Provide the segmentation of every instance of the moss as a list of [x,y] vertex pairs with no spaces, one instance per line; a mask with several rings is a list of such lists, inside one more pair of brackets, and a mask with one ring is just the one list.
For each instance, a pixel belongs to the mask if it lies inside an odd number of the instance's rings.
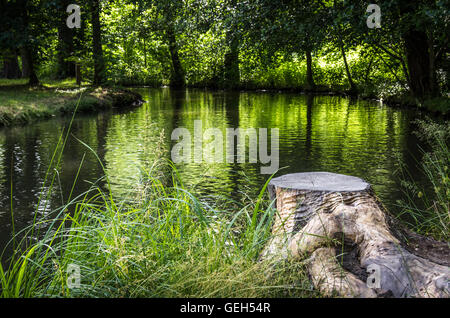
[[64,83],[60,86],[54,84],[33,88],[15,83],[10,83],[3,81],[0,86],[0,126],[8,126],[18,124],[23,124],[37,120],[49,118],[58,114],[66,114],[71,113],[75,110],[78,103],[78,112],[92,112],[121,107],[126,107],[138,104],[141,100],[141,96],[138,94],[125,89],[114,87],[100,87],[96,88],[90,87],[81,87],[71,86]]

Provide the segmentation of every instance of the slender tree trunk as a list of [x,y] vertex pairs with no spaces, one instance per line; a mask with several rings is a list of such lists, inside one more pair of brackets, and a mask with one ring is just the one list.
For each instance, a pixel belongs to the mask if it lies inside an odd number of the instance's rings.
[[171,80],[170,85],[175,88],[180,88],[185,86],[185,73],[180,60],[178,46],[176,40],[175,34],[172,28],[167,29],[167,35],[168,39],[169,47],[172,63],[172,69]]
[[81,86],[82,79],[81,70],[81,65],[78,63],[77,62],[75,66],[75,70],[76,84],[79,86]]
[[368,84],[369,82],[369,78],[372,67],[373,61],[374,61],[374,57],[372,56],[370,59],[369,63],[366,69],[364,79],[365,83]]
[[306,50],[306,54],[307,70],[307,79],[306,77],[307,83],[307,90],[314,90],[316,86],[314,80],[313,72],[312,67],[312,55],[311,50]]
[[[40,84],[34,68],[34,55],[32,46],[27,39],[27,41],[24,44],[20,49],[22,58],[25,62],[24,63],[27,67],[27,74],[29,78],[28,84],[34,86]],[[28,13],[27,4],[28,0],[22,0],[20,3],[23,9],[22,13],[24,33],[28,35],[29,31]]]
[[100,12],[99,0],[92,0],[91,7],[91,11],[93,39],[93,46],[94,68],[94,74],[93,85],[101,85],[105,80],[105,68],[102,48],[101,35]]
[[338,40],[340,41],[341,54],[342,53],[344,63],[347,76],[350,88],[350,94],[355,95],[357,94],[357,89],[353,81],[349,66],[347,61],[346,54],[344,48],[344,46],[342,40]]

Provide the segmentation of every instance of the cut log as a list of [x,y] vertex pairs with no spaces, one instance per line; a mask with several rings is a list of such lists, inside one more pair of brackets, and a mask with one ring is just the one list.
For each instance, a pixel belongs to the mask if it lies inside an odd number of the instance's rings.
[[313,285],[326,296],[357,297],[450,297],[450,248],[448,243],[438,241],[413,233],[405,228],[388,213],[377,198],[370,184],[359,178],[326,172],[312,172],[286,175],[272,180],[269,185],[269,192],[276,201],[277,214],[274,221],[271,239],[263,251],[261,257],[292,258],[304,261],[307,266]]

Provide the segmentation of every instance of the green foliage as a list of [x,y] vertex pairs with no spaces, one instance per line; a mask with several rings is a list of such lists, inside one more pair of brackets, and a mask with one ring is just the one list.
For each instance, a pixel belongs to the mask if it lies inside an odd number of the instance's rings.
[[[403,0],[386,0],[378,2],[382,11],[382,28],[370,30],[366,25],[366,1],[280,1],[259,0],[250,2],[237,0],[205,1],[189,0],[165,1],[101,1],[101,34],[107,81],[122,85],[145,85],[158,86],[185,82],[190,86],[305,89],[316,83],[318,91],[329,89],[343,91],[351,85],[363,96],[382,98],[386,100],[410,91],[419,99],[411,99],[417,104],[448,93],[448,44],[446,31],[448,27],[448,0],[420,1],[415,5]],[[71,52],[63,52],[58,33],[66,15],[62,10],[64,5],[55,0],[26,1],[30,27],[24,32],[23,18],[17,5],[4,4],[2,14],[8,17],[0,34],[0,46],[10,53],[22,46],[23,35],[29,34],[38,67],[39,77],[54,78],[60,76],[61,56],[66,56],[65,62],[76,60],[81,63],[83,78],[91,81],[94,75],[94,63],[92,49],[92,24],[90,12],[90,1],[81,1],[82,13],[82,28],[73,32]],[[420,47],[427,46],[429,59],[424,52],[418,54],[408,39],[420,36]],[[432,73],[423,93],[416,87],[419,79]],[[312,69],[309,75],[305,56],[307,52],[312,52]],[[430,109],[440,110],[446,108],[429,101]],[[423,65],[423,70],[413,65]],[[18,15],[22,19],[11,19]]]
[[417,136],[429,144],[430,150],[423,150],[423,157],[420,166],[422,172],[428,182],[429,187],[425,188],[420,188],[413,182],[414,178],[405,170],[403,185],[406,191],[408,201],[400,203],[404,206],[404,213],[408,213],[415,222],[411,225],[417,231],[428,235],[432,235],[438,239],[448,241],[450,238],[450,192],[449,181],[450,151],[448,147],[450,139],[450,125],[437,123],[430,120],[417,120],[418,129]]

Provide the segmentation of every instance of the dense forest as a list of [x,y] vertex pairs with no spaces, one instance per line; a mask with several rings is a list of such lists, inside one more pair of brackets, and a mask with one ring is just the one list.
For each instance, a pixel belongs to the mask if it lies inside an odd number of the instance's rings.
[[40,78],[73,78],[78,64],[83,78],[95,85],[110,83],[125,85],[169,85],[173,87],[189,86],[232,89],[237,88],[296,89],[312,91],[332,90],[362,95],[386,98],[396,95],[412,95],[417,103],[449,92],[449,12],[450,4],[448,0],[429,1],[381,0],[377,2],[381,12],[380,27],[368,28],[371,13],[367,1],[331,0],[318,1],[224,0],[197,0],[119,1],[79,0],[81,27],[69,28],[66,23],[71,11],[65,12],[71,1],[33,0],[2,1],[0,7],[2,19],[0,35],[1,56],[3,63],[2,76],[8,78],[29,77],[29,84],[37,85]]

